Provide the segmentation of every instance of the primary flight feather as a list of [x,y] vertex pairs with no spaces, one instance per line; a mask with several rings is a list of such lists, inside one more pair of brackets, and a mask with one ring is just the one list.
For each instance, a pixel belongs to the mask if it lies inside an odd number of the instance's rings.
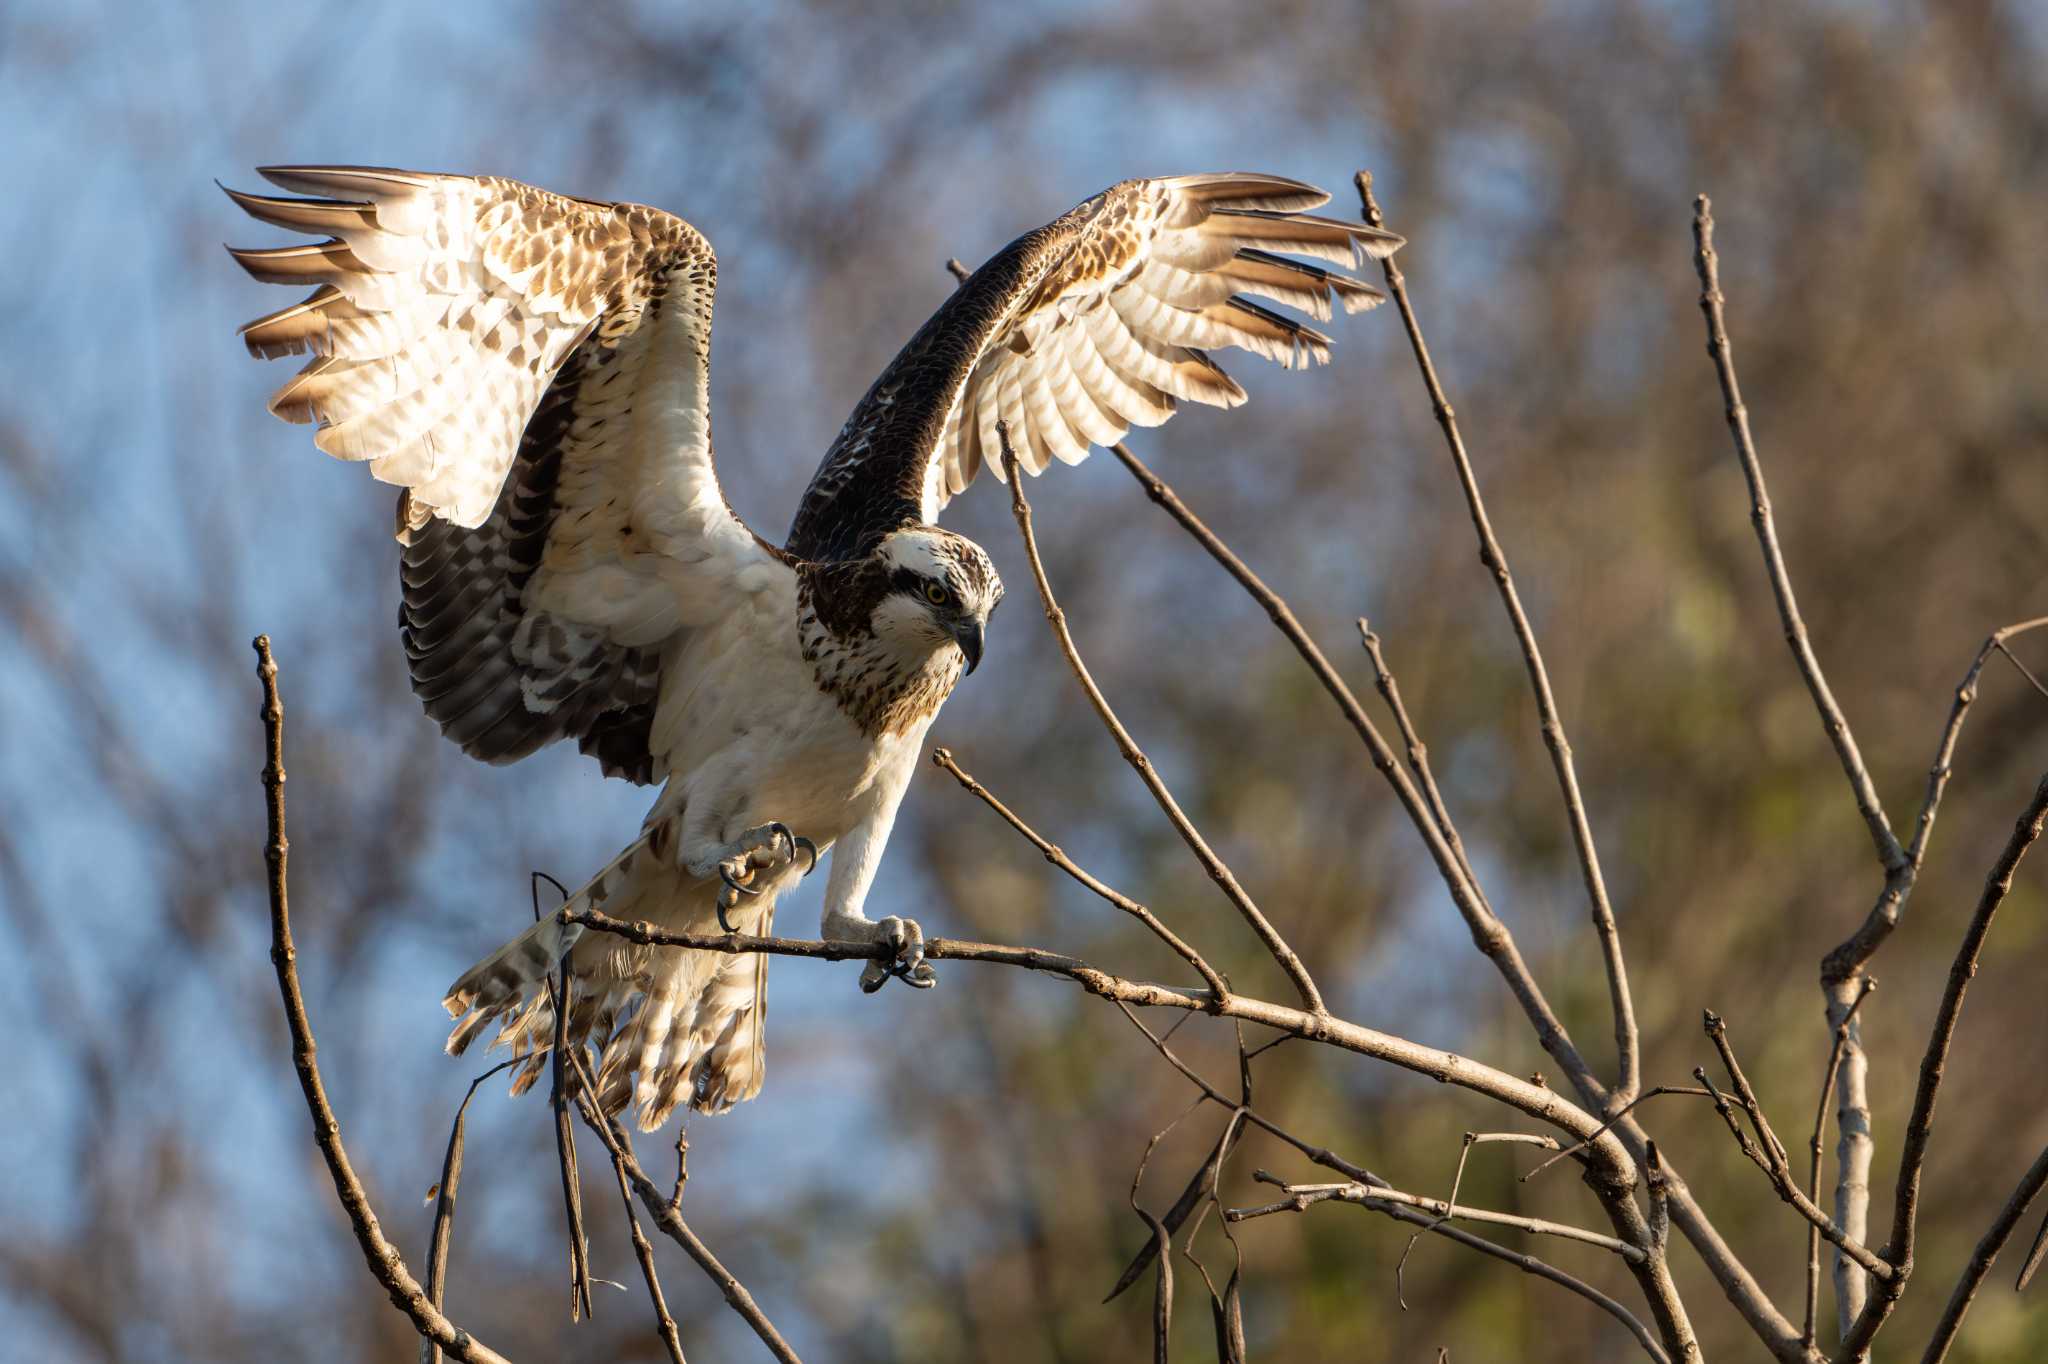
[[[1229,408],[1246,396],[1206,351],[1235,346],[1290,366],[1327,361],[1329,338],[1247,295],[1328,317],[1379,303],[1377,291],[1301,255],[1344,267],[1399,246],[1392,233],[1307,215],[1328,196],[1288,178],[1235,173],[1124,181],[1010,244],[965,280],[882,373],[826,453],[779,548],[747,528],[723,499],[712,460],[707,387],[716,259],[705,238],[681,219],[645,206],[573,199],[502,178],[295,165],[259,173],[302,198],[227,193],[253,217],[324,241],[230,253],[259,281],[316,286],[308,298],[241,329],[252,356],[311,355],[269,404],[284,420],[315,424],[317,446],[399,487],[403,634],[414,689],[441,730],[473,757],[504,763],[571,736],[608,774],[663,787],[637,838],[571,898],[574,906],[687,931],[767,931],[778,895],[831,851],[822,936],[891,946],[893,959],[868,964],[861,985],[933,983],[916,923],[862,910],[926,730],[963,670],[972,671],[1002,585],[981,547],[932,523],[986,464],[1002,477],[1002,434],[1032,475],[1167,419],[1182,398]],[[718,1112],[760,1090],[767,958],[642,947],[547,918],[487,958],[449,988],[453,1052],[496,1023],[499,1043],[528,1056],[518,1087],[538,1076],[556,1026],[541,979],[567,954],[570,1040],[599,1047],[599,1099],[614,1113],[633,1103],[650,1131],[682,1105]]]

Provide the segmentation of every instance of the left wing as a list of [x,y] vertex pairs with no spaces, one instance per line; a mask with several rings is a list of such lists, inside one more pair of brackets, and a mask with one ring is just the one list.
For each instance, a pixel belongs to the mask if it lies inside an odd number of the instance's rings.
[[723,500],[712,459],[707,378],[717,263],[707,240],[684,220],[650,207],[575,199],[510,180],[362,167],[265,167],[266,179],[315,199],[228,193],[259,221],[328,236],[321,242],[231,253],[260,281],[317,286],[313,295],[241,329],[252,355],[312,354],[270,402],[279,417],[316,424],[315,445],[398,486],[403,598],[400,620],[414,690],[446,736],[476,758],[506,763],[569,736],[611,772],[645,784],[663,775],[649,741],[670,646],[791,573],[780,554],[754,537]]
[[930,521],[990,463],[1001,477],[997,422],[1005,422],[1021,464],[1033,475],[1121,439],[1132,425],[1159,426],[1184,398],[1227,409],[1247,396],[1206,354],[1207,347],[1236,346],[1290,367],[1327,362],[1329,337],[1244,297],[1257,295],[1327,319],[1333,298],[1348,313],[1375,306],[1384,296],[1346,275],[1288,257],[1302,254],[1345,266],[1393,252],[1403,239],[1363,225],[1305,216],[1329,197],[1314,186],[1265,174],[1227,173],[1122,182],[1005,248],[970,277],[913,338],[865,396],[828,452],[803,499],[786,548],[802,559],[852,557],[901,524]]

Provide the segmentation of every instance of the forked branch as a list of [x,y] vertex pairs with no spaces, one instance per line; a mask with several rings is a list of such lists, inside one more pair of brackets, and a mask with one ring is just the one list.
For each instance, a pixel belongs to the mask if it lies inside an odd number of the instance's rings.
[[367,1264],[394,1304],[411,1319],[416,1330],[451,1358],[473,1364],[506,1364],[504,1358],[446,1317],[407,1268],[399,1251],[384,1235],[368,1197],[347,1156],[336,1115],[325,1092],[317,1061],[317,1048],[298,977],[289,915],[283,755],[283,713],[277,680],[278,670],[267,634],[253,640],[264,699],[261,715],[265,726],[267,760],[263,771],[267,814],[266,857],[272,940],[271,952],[292,1045],[293,1061],[314,1127],[315,1140]]

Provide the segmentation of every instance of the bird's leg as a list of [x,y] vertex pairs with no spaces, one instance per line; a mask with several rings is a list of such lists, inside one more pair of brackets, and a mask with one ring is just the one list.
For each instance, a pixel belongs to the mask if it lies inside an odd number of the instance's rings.
[[683,867],[692,876],[708,879],[715,875],[722,883],[715,908],[721,929],[729,934],[736,931],[727,916],[743,897],[759,896],[760,891],[752,885],[758,871],[782,868],[802,856],[806,858],[805,875],[816,868],[817,846],[810,839],[795,835],[781,821],[773,821],[747,830],[728,843],[711,846],[698,857],[684,860]]
[[887,944],[894,954],[890,960],[871,959],[864,969],[859,981],[862,991],[869,993],[879,990],[892,976],[915,988],[929,988],[936,984],[936,972],[925,956],[924,935],[916,921],[891,915],[878,921],[868,919],[857,911],[835,911],[828,907],[821,923],[821,936],[829,940]]

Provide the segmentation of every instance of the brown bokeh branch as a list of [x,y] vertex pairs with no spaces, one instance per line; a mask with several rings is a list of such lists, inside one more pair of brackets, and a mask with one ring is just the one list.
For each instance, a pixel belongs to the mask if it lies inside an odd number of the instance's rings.
[[1160,808],[1209,877],[1221,889],[1291,981],[1309,1014],[1325,1014],[1323,999],[1306,966],[1194,826],[1151,763],[1113,711],[1079,654],[1043,567],[1032,525],[1031,510],[1023,491],[1023,474],[1004,421],[997,422],[1004,472],[1010,488],[1013,513],[1049,625],[1069,667],[1124,758],[1137,773]]
[[[1380,260],[1390,296],[1396,304],[1459,479],[1479,543],[1481,563],[1490,571],[1520,647],[1539,715],[1542,737],[1548,750],[1568,818],[1608,982],[1619,1070],[1615,1098],[1622,1103],[1633,1097],[1640,1085],[1640,1039],[1620,939],[1570,746],[1535,633],[1522,604],[1504,550],[1495,536],[1455,414],[1438,376],[1394,254]],[[1384,230],[1387,223],[1373,194],[1371,173],[1361,169],[1354,178],[1365,223]]]
[[1227,984],[1202,955],[1161,922],[1150,909],[1115,890],[1074,863],[1061,848],[1045,839],[961,767],[947,748],[939,747],[932,754],[933,763],[953,776],[965,790],[983,802],[1031,844],[1052,864],[1105,901],[1135,918],[1177,954],[1189,963],[1201,976],[1213,996],[1220,999],[1230,993]]
[[505,1359],[446,1317],[407,1268],[400,1253],[384,1235],[368,1197],[347,1156],[336,1115],[327,1096],[317,1063],[317,1048],[298,977],[288,906],[288,840],[286,834],[283,750],[283,713],[277,680],[278,670],[267,634],[253,640],[264,700],[260,713],[265,729],[267,758],[263,772],[267,815],[266,861],[272,937],[271,954],[292,1044],[293,1062],[314,1127],[315,1140],[370,1271],[417,1330],[450,1357],[471,1364],[506,1364]]

